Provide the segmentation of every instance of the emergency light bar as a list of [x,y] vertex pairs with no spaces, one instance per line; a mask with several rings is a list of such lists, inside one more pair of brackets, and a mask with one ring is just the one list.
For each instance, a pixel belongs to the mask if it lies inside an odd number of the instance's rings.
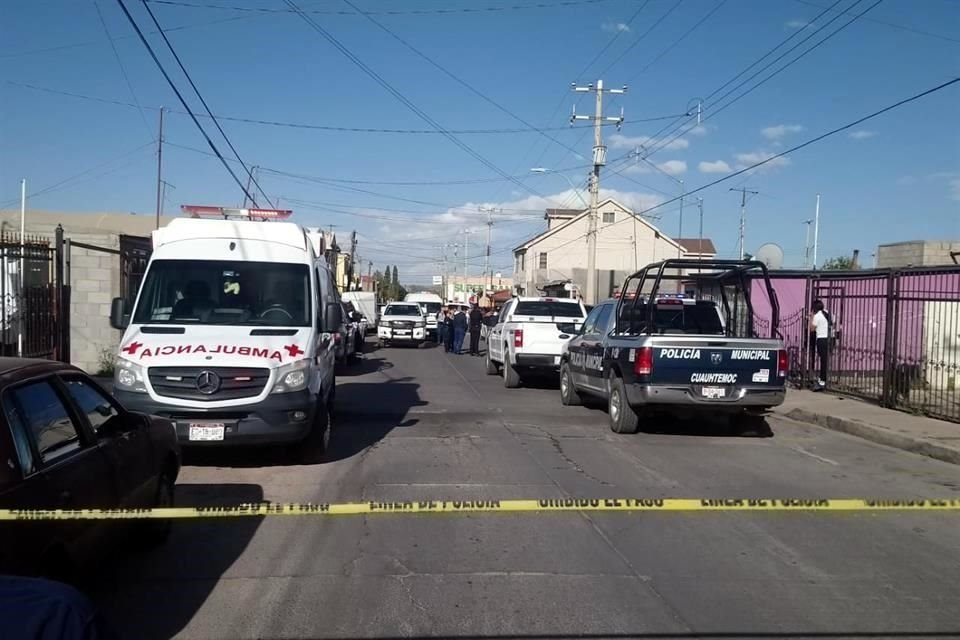
[[292,210],[248,208],[232,208],[211,206],[181,205],[181,211],[193,218],[210,217],[227,219],[232,218],[242,218],[252,220],[281,220],[289,218],[292,214]]

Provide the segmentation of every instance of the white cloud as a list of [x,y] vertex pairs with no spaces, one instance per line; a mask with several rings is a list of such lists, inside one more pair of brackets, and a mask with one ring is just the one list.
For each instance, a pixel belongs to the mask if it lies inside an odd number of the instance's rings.
[[708,132],[708,128],[703,125],[698,125],[686,133],[697,136],[705,136]]
[[632,164],[628,166],[624,169],[617,172],[623,175],[634,175],[649,174],[652,170],[649,166],[644,163],[638,163],[636,164]]
[[[609,142],[611,147],[616,149],[627,148],[631,149],[650,145],[658,147],[663,140],[655,140],[648,136],[625,136],[621,134],[614,134],[609,137]],[[661,148],[665,150],[680,150],[689,148],[689,141],[683,138],[676,138]]]
[[785,24],[785,27],[791,29],[802,29],[811,25],[810,22],[798,19],[794,19],[789,21]]
[[797,133],[805,129],[802,125],[781,124],[775,126],[767,127],[761,130],[762,135],[769,140],[777,140],[791,133]]
[[677,160],[670,160],[656,165],[658,168],[665,173],[672,176],[683,174],[687,171],[687,164],[685,161]]
[[861,130],[855,130],[848,133],[848,137],[855,140],[861,140],[871,138],[877,135],[877,131]]
[[630,32],[630,27],[626,23],[620,22],[617,23],[609,22],[601,25],[601,30],[608,32]]
[[718,160],[713,162],[705,161],[701,161],[698,166],[699,171],[703,173],[731,173],[731,168],[728,163],[723,160]]
[[896,184],[900,186],[911,186],[917,183],[917,177],[910,175],[900,176],[896,181]]
[[768,169],[785,166],[791,163],[787,157],[773,157],[777,154],[764,150],[757,150],[751,152],[736,154],[735,158],[737,162],[736,169],[741,170],[757,163],[769,160],[771,160],[761,167],[757,167],[757,170]]

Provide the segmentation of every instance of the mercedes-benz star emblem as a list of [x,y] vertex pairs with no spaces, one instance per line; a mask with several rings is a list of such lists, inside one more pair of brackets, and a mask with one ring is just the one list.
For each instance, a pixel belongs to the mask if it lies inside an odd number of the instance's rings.
[[211,395],[215,393],[219,390],[221,384],[221,380],[218,374],[208,370],[200,372],[196,380],[196,387],[199,392],[207,395]]

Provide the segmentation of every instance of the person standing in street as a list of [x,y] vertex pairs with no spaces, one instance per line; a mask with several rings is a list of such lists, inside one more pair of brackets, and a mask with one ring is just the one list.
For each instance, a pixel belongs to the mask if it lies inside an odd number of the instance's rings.
[[469,326],[470,338],[469,351],[470,355],[476,356],[480,356],[479,347],[480,334],[483,321],[483,313],[477,304],[474,304],[469,314]]
[[453,331],[454,335],[453,346],[453,352],[457,354],[461,354],[465,335],[467,330],[468,322],[466,314],[462,308],[459,308],[453,317]]
[[443,321],[445,328],[445,351],[449,353],[453,351],[454,340],[453,317],[453,313],[452,309],[448,307],[444,312]]
[[442,307],[437,314],[437,329],[436,336],[438,345],[445,344],[446,342],[446,328],[445,319],[447,311],[446,307]]
[[818,299],[813,301],[809,325],[809,329],[814,339],[815,352],[819,362],[818,380],[813,390],[820,391],[825,390],[828,372],[828,365],[832,327],[832,320],[822,301]]

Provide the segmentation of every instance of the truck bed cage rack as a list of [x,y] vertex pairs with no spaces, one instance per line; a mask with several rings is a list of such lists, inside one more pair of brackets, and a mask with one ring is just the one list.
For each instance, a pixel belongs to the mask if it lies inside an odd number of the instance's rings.
[[[630,309],[630,316],[635,318],[635,311],[643,295],[643,288],[648,278],[653,278],[653,284],[647,300],[655,301],[663,281],[675,281],[710,282],[714,284],[735,284],[743,293],[743,298],[750,318],[752,319],[753,309],[750,298],[748,277],[755,277],[754,273],[763,278],[771,307],[770,338],[779,337],[779,304],[770,280],[767,266],[759,260],[672,258],[649,264],[624,279],[616,312],[616,332],[620,332],[620,324],[625,301],[629,301],[632,281],[638,280]],[[646,304],[645,332],[649,334],[654,331],[655,304]],[[730,317],[730,309],[725,290],[720,286],[720,294],[724,307]],[[698,269],[697,273],[683,272],[694,268]]]

